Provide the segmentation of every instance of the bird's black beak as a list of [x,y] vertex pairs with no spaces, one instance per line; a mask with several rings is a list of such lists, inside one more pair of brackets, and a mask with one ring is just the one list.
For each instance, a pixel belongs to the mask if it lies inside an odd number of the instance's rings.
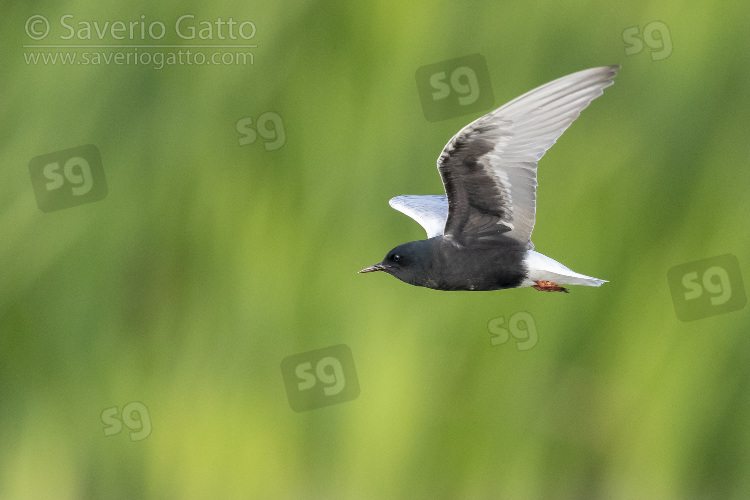
[[385,270],[385,269],[390,266],[387,266],[382,263],[378,263],[378,264],[373,265],[359,271],[357,272],[360,273],[366,273]]

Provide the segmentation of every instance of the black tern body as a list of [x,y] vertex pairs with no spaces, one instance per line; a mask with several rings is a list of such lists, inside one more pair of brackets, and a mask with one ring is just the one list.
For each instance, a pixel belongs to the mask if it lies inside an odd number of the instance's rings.
[[582,111],[612,83],[619,66],[605,66],[582,71],[560,78],[526,93],[464,127],[446,145],[436,163],[447,195],[409,195],[393,197],[389,202],[392,207],[413,218],[426,230],[428,239],[402,244],[390,251],[382,262],[363,269],[360,273],[383,271],[409,284],[441,290],[494,290],[529,286],[542,291],[568,291],[562,285],[600,286],[606,281],[577,273],[558,262],[534,250],[531,236],[535,223],[537,174],[538,161]]

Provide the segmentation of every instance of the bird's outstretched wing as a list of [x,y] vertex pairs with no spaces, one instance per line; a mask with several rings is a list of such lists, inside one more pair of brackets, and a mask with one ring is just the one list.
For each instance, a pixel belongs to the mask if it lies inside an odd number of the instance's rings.
[[426,230],[428,238],[443,235],[444,228],[448,214],[448,202],[445,195],[405,195],[392,198],[389,202],[390,206],[412,218],[416,221]]
[[604,88],[610,86],[619,66],[606,66],[581,71],[550,82],[526,93],[464,127],[447,143],[438,160],[438,167],[447,195],[449,210],[444,232],[458,241],[491,239],[505,233],[532,248],[531,237],[535,222],[537,172],[537,162],[591,101],[602,94]]

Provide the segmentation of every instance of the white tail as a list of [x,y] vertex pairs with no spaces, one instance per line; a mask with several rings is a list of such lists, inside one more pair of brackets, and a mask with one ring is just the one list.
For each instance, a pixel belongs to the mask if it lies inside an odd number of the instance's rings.
[[533,250],[528,250],[524,259],[524,264],[528,272],[529,278],[522,283],[521,286],[531,286],[536,284],[536,281],[549,281],[558,284],[577,285],[594,286],[598,287],[608,281],[584,275],[575,272],[553,259]]

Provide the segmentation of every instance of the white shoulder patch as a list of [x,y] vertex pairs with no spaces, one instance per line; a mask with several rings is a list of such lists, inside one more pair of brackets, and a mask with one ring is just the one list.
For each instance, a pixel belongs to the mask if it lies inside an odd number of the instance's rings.
[[448,216],[448,202],[445,195],[405,195],[392,198],[389,202],[390,206],[412,218],[422,226],[426,231],[428,238],[443,235],[446,221]]

